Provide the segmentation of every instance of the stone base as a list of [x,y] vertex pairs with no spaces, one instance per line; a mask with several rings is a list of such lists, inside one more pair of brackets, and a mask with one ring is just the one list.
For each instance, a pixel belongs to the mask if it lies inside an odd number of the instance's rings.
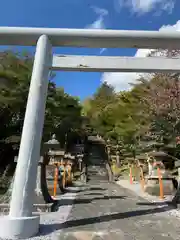
[[25,217],[19,218],[13,218],[9,216],[3,216],[1,217],[0,218],[0,238],[5,239],[24,239],[29,238],[35,236],[39,231],[40,216]]

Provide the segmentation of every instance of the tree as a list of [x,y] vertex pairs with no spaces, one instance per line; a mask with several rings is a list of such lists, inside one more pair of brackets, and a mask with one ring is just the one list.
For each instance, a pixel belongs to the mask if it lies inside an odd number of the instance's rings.
[[179,76],[175,75],[165,74],[154,74],[151,80],[144,85],[144,92],[145,92],[144,96],[141,96],[141,101],[143,105],[145,105],[148,110],[149,114],[149,118],[151,121],[150,131],[153,133],[156,133],[157,137],[156,136],[157,140],[163,140],[161,141],[167,140],[170,142],[175,141],[175,137],[180,134],[180,102],[179,104],[180,96],[180,87]]
[[90,125],[91,125],[94,132],[102,136],[107,137],[106,133],[112,131],[113,126],[112,125],[111,116],[109,113],[111,107],[114,102],[115,104],[116,98],[115,93],[113,88],[106,83],[103,83],[97,90],[92,99],[87,99],[83,107],[87,117],[90,119]]
[[[0,123],[1,121],[0,130],[0,167],[14,161],[14,155],[17,155],[23,124],[30,81],[33,62],[33,57],[28,54],[13,53],[8,51],[0,54],[0,101]],[[69,96],[62,88],[58,88],[53,81],[54,75],[51,75],[49,81],[47,101],[45,115],[45,121],[43,135],[43,141],[49,140],[52,134],[56,133],[58,139],[64,146],[65,136],[71,139],[73,134],[75,139],[81,130],[82,119],[81,116],[81,106],[78,98]]]
[[[120,138],[123,139],[124,144],[135,145],[136,148],[145,148],[146,143],[153,142],[162,143],[166,145],[175,141],[175,137],[180,134],[180,100],[179,74],[165,74],[155,73],[151,74],[145,75],[138,79],[138,83],[133,85],[130,91],[115,93],[112,87],[106,83],[101,85],[93,97],[86,102],[86,114],[90,119],[90,123],[94,131],[98,133],[106,139],[109,138],[116,141]],[[150,56],[175,56],[179,55],[179,51],[157,50],[159,51],[153,51]]]

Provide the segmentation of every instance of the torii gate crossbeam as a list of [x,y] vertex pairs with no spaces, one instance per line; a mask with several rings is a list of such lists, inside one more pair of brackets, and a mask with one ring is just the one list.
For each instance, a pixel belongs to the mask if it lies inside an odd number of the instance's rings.
[[10,212],[8,216],[0,217],[0,237],[6,239],[26,239],[37,234],[39,230],[39,216],[32,216],[33,206],[33,198],[36,181],[38,161],[40,153],[40,146],[44,121],[46,97],[47,96],[49,73],[52,70],[78,71],[125,72],[180,72],[180,60],[177,58],[170,59],[160,58],[139,58],[117,57],[77,56],[64,56],[52,55],[52,48],[57,46],[66,47],[117,48],[123,47],[130,48],[146,48],[155,49],[159,48],[172,49],[180,49],[180,32],[154,31],[130,31],[108,30],[67,29],[35,28],[0,27],[0,45],[11,45],[34,46],[37,44],[30,86],[21,140],[19,153],[10,205]]
[[53,61],[51,69],[54,70],[71,71],[94,72],[145,72],[149,73],[158,72],[180,72],[180,59],[178,58],[153,57],[145,57],[147,58],[139,57],[122,57],[100,56],[85,56],[57,55],[53,55]]
[[41,35],[47,35],[53,47],[59,47],[57,46],[66,47],[79,47],[102,48],[148,48],[155,49],[159,48],[170,49],[180,49],[180,32],[176,31],[172,32],[166,31],[145,31],[123,30],[105,30],[75,29],[70,29],[62,28],[64,29],[48,28],[34,28],[12,27],[0,27],[0,45],[12,45],[31,46],[35,46],[38,40]]

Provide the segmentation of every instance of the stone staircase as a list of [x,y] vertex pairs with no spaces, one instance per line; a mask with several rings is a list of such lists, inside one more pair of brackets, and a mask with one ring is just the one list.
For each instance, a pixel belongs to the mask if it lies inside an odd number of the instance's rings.
[[108,181],[108,175],[106,167],[106,163],[101,154],[101,153],[98,148],[98,145],[93,145],[90,150],[88,159],[87,174],[88,181]]

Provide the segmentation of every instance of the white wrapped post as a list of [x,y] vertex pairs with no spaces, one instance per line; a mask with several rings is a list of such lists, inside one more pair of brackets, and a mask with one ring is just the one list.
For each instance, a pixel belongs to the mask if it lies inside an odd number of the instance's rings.
[[39,230],[39,216],[32,216],[33,207],[33,203],[35,195],[35,191],[38,164],[40,156],[40,146],[44,121],[45,109],[48,86],[49,78],[49,70],[52,63],[52,54],[51,45],[46,35],[41,35],[38,41],[37,45],[34,62],[26,110],[22,134],[18,159],[15,175],[11,200],[10,205],[10,211],[9,215],[0,218],[0,237],[14,239],[14,238],[23,239],[28,238],[36,234]]

